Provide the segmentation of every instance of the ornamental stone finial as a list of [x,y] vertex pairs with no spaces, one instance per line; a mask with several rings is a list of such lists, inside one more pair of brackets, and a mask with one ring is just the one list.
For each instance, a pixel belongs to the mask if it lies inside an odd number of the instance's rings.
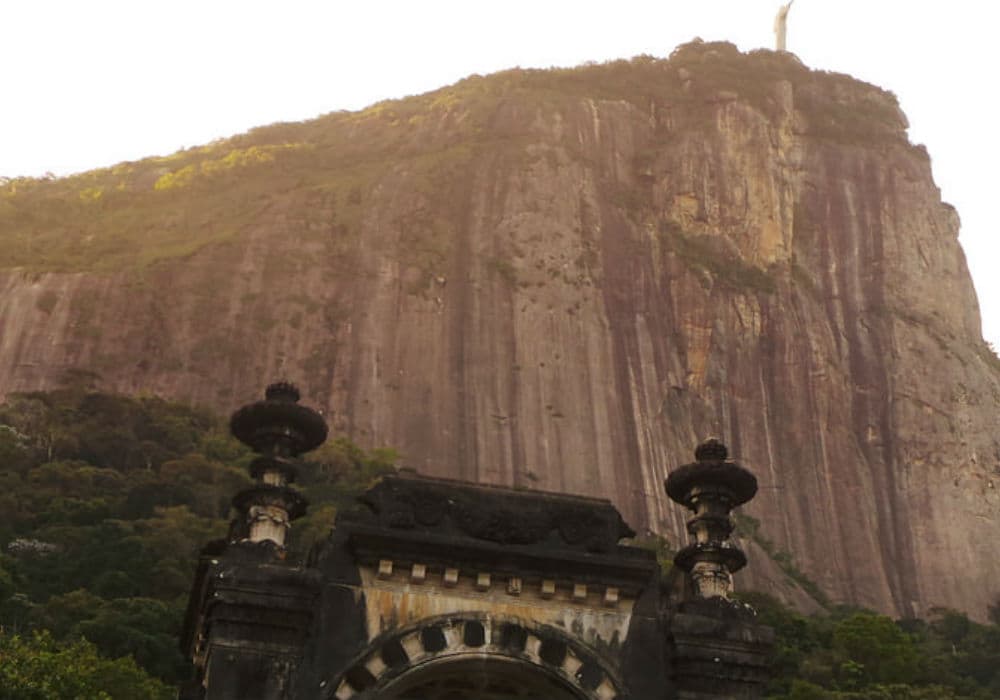
[[728,456],[728,451],[726,447],[718,438],[710,437],[700,444],[695,451],[695,457],[698,462],[708,462],[725,461]]
[[297,387],[293,384],[283,381],[279,381],[268,386],[265,391],[265,400],[284,401],[291,403],[297,403],[300,399],[300,393]]
[[689,574],[698,598],[728,598],[732,588],[732,574],[746,565],[746,558],[742,550],[728,539],[734,527],[729,515],[732,509],[748,501],[757,493],[757,482],[752,473],[728,458],[728,450],[718,438],[709,438],[695,449],[696,462],[680,467],[669,474],[665,484],[668,497],[695,512],[687,524],[687,529],[695,540],[676,554],[674,564]]
[[299,404],[300,392],[294,385],[286,382],[276,382],[267,387],[264,400],[244,406],[233,414],[230,423],[231,434],[259,454],[249,466],[251,475],[256,481],[255,485],[238,493],[232,502],[241,515],[234,527],[234,541],[272,542],[282,551],[291,521],[305,514],[307,503],[298,491],[289,486],[297,474],[298,455],[316,448],[326,440],[328,430],[324,419],[315,411]]

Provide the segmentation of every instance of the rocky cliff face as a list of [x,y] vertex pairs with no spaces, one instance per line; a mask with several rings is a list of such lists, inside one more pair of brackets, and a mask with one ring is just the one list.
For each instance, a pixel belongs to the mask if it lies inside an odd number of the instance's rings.
[[[982,617],[999,592],[1000,442],[995,436],[1000,372],[981,339],[977,302],[957,238],[958,218],[933,185],[926,151],[909,143],[893,96],[846,77],[808,71],[787,54],[740,54],[728,44],[691,44],[666,61],[641,59],[567,71],[516,71],[466,81],[436,93],[302,124],[270,127],[205,148],[54,182],[14,181],[0,198],[0,393],[54,387],[70,372],[89,372],[107,390],[157,393],[229,410],[256,396],[265,382],[280,375],[294,379],[337,429],[364,444],[396,446],[408,464],[427,474],[611,497],[631,524],[683,541],[684,514],[667,500],[661,485],[668,471],[687,461],[699,438],[716,433],[759,478],[763,489],[746,511],[762,522],[760,532],[833,598],[905,616],[945,604]],[[786,576],[758,550],[741,586],[781,587]]]

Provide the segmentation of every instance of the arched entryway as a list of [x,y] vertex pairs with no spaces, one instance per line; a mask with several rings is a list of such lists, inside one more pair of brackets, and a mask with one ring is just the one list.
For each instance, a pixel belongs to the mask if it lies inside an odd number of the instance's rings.
[[378,696],[387,700],[587,700],[585,696],[556,675],[524,661],[501,656],[483,655],[450,658],[418,667],[385,684]]
[[339,700],[468,700],[612,700],[621,695],[617,674],[592,648],[560,629],[527,621],[480,613],[464,613],[460,615],[431,618],[379,638],[330,686],[333,691],[329,697]]

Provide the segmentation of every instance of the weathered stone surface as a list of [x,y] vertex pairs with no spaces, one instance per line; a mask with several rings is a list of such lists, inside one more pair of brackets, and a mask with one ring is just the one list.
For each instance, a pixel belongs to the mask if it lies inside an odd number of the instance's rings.
[[435,535],[485,540],[502,545],[515,545],[556,543],[560,546],[599,554],[614,549],[619,540],[636,534],[622,519],[610,502],[536,491],[511,492],[446,480],[433,480],[393,476],[383,479],[363,496],[364,509],[359,513],[383,527],[431,533]]
[[[393,445],[422,474],[610,497],[631,524],[683,540],[683,512],[668,502],[660,485],[700,438],[716,433],[759,478],[761,491],[748,511],[763,522],[762,531],[832,597],[896,614],[924,613],[931,605],[948,605],[982,617],[1000,579],[995,543],[1000,532],[1000,443],[995,436],[1000,377],[983,352],[977,304],[958,239],[958,215],[939,199],[925,151],[906,142],[905,121],[890,94],[843,77],[808,72],[791,57],[765,74],[755,56],[733,58],[731,46],[687,46],[657,74],[678,86],[665,97],[609,99],[568,89],[497,88],[474,106],[460,102],[411,125],[406,144],[423,144],[420,157],[402,155],[363,191],[350,235],[343,233],[344,202],[305,190],[282,193],[239,237],[136,275],[0,271],[0,393],[55,387],[67,368],[95,371],[106,389],[153,392],[227,409],[256,396],[261,376],[288,375],[325,411],[332,428],[368,445]],[[741,76],[736,99],[717,100],[716,67],[722,59]],[[463,150],[459,128],[471,120],[488,136]],[[755,581],[761,562],[736,587],[772,587],[775,577]],[[684,91],[677,68],[691,72]]]
[[[298,698],[316,697],[316,688],[331,688],[337,698],[399,697],[448,698],[457,692],[472,697],[588,698],[592,700],[725,697],[755,698],[761,695],[774,638],[771,629],[759,625],[751,607],[721,599],[690,599],[690,589],[677,569],[664,578],[652,551],[619,544],[613,535],[610,548],[598,553],[583,551],[577,539],[546,535],[541,527],[531,539],[498,543],[494,531],[470,530],[453,521],[456,505],[474,500],[487,517],[533,517],[541,505],[557,514],[556,521],[576,516],[585,532],[602,520],[624,534],[620,517],[605,500],[483,486],[450,480],[389,476],[365,493],[363,508],[339,512],[332,537],[314,550],[309,567],[327,583],[316,609],[320,611],[295,682]],[[440,496],[447,500],[437,515],[420,507]],[[411,517],[398,519],[401,503]]]

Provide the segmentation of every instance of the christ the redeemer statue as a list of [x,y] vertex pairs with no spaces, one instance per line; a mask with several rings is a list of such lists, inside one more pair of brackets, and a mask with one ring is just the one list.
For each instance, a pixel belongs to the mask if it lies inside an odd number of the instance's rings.
[[786,51],[786,35],[787,15],[794,0],[790,0],[787,4],[783,5],[779,10],[774,23],[774,30],[776,37],[776,51]]

